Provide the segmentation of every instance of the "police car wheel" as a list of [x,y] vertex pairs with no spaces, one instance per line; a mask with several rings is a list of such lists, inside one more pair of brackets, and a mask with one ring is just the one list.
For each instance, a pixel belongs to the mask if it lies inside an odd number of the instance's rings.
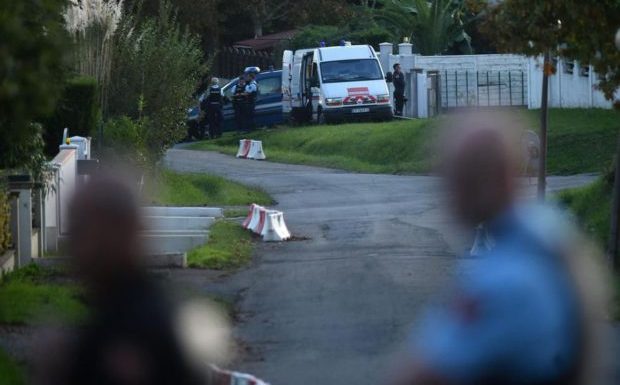
[[317,124],[322,125],[326,123],[325,115],[323,114],[321,109],[318,109],[317,114]]

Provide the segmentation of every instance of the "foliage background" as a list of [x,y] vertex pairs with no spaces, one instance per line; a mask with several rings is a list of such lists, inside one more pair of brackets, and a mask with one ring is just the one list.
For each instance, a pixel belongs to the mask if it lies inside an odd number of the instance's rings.
[[130,14],[126,14],[121,21],[115,36],[115,49],[112,69],[107,112],[105,118],[124,116],[149,127],[139,131],[147,156],[153,164],[161,156],[168,147],[183,138],[185,134],[185,113],[202,74],[206,68],[202,63],[203,56],[197,37],[181,27],[170,2],[162,1],[159,16],[140,19]]
[[31,123],[35,118],[48,114],[53,110],[61,89],[64,71],[64,56],[67,39],[61,13],[65,4],[65,0],[21,0],[0,2],[0,96],[0,168],[29,167],[41,167],[37,153],[41,153],[42,149],[40,140],[41,128]]

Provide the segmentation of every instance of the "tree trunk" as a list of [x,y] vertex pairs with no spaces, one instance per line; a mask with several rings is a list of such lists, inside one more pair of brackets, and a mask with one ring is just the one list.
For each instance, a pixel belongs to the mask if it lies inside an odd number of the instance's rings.
[[549,76],[551,73],[550,53],[547,51],[544,56],[543,74],[542,89],[541,110],[540,149],[538,183],[537,196],[540,201],[544,203],[546,190],[546,168],[547,146],[548,109],[548,88]]
[[263,29],[262,22],[259,20],[255,20],[254,23],[254,36],[255,38],[262,37],[263,35]]
[[619,161],[620,151],[620,135],[618,139],[615,163],[612,210],[611,214],[610,235],[608,250],[608,258],[611,265],[616,272],[620,266],[619,267],[618,255],[618,251],[620,232],[620,165]]

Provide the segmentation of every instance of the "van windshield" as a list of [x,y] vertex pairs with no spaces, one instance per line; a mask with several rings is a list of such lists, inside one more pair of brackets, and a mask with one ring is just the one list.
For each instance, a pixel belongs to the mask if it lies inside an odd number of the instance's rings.
[[383,77],[377,59],[355,59],[353,60],[345,60],[324,62],[320,64],[321,68],[322,83],[344,82],[382,79]]

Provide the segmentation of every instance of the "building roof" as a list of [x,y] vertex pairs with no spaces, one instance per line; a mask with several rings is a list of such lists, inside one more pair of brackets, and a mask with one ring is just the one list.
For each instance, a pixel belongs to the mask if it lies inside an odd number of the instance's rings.
[[297,32],[296,30],[288,30],[255,38],[238,41],[233,44],[233,47],[238,48],[245,48],[252,49],[257,51],[262,50],[267,50],[272,49],[278,45],[282,41],[288,40],[292,39]]

